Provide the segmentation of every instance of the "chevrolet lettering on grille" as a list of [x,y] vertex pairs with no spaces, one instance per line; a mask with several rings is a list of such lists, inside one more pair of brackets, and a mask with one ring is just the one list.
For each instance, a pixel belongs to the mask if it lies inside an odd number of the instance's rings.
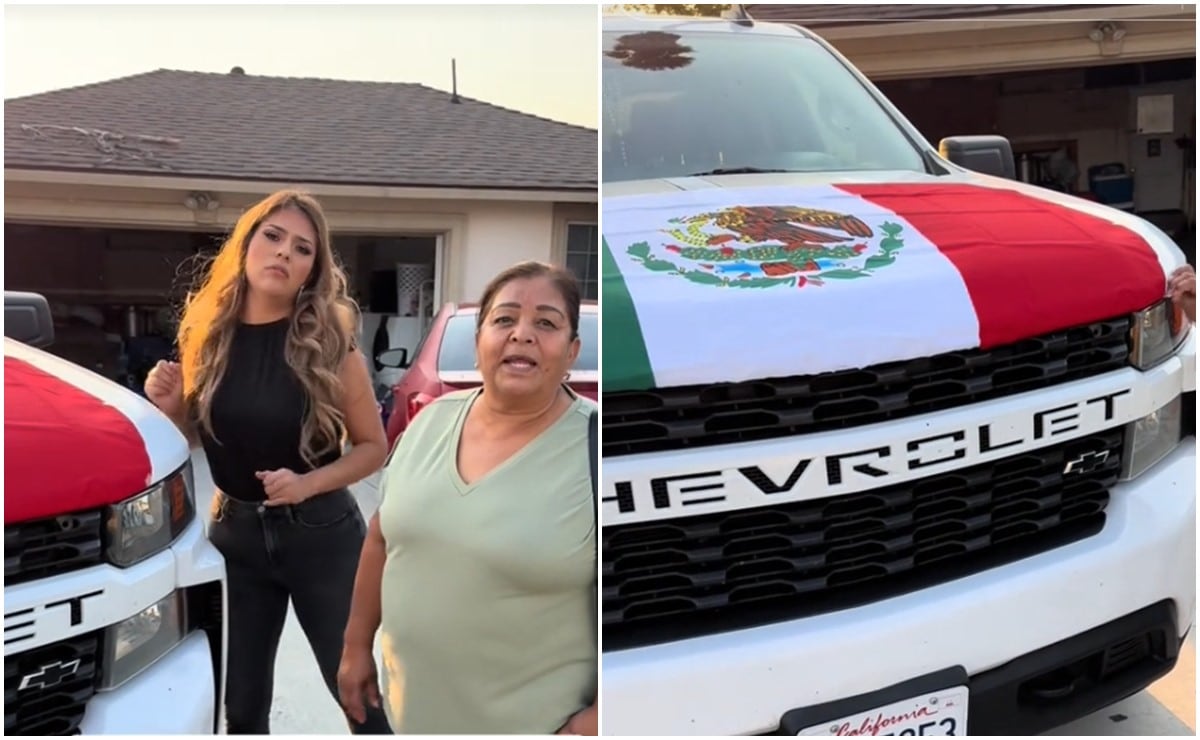
[[79,658],[69,661],[57,661],[43,665],[35,672],[23,676],[19,686],[19,691],[23,691],[31,688],[46,689],[56,686],[74,676],[78,672],[81,662]]
[[[660,475],[623,478],[619,473],[604,481],[604,523],[609,526],[687,515],[740,509],[865,491],[1006,457],[1051,443],[1075,438],[1115,425],[1132,392],[1127,388],[1052,407],[1013,413],[989,421],[890,440],[857,449],[823,450],[819,453],[803,453],[805,445],[796,444],[799,454],[777,456],[763,461],[747,460],[740,465],[680,470]],[[1092,473],[1102,468],[1108,459],[1107,452],[1079,452],[1066,461],[1064,474]]]
[[48,642],[52,635],[74,635],[96,627],[87,623],[85,616],[91,616],[92,620],[96,620],[95,611],[85,612],[85,607],[93,611],[97,602],[87,600],[104,596],[104,589],[94,591],[32,607],[5,613],[4,638],[6,656],[22,650]]

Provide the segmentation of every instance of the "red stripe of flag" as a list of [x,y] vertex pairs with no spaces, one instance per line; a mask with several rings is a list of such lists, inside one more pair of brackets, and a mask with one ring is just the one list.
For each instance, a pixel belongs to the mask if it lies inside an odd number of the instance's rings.
[[117,502],[146,489],[153,468],[140,432],[124,414],[96,397],[21,360],[5,356],[4,519],[6,524],[43,518],[90,509]]
[[1135,232],[1102,219],[1012,191],[967,185],[915,184],[891,185],[840,185],[838,187],[897,214],[918,230],[951,261],[963,278],[978,317],[982,348],[1012,343],[1025,338],[1127,314],[1149,306],[1165,296],[1166,276],[1152,248]]

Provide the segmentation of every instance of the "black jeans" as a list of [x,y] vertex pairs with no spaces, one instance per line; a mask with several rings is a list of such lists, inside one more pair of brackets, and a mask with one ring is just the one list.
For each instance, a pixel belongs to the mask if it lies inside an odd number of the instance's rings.
[[[225,703],[227,734],[268,734],[276,653],[287,613],[289,598],[315,656],[326,685],[338,701],[336,681],[355,578],[366,527],[351,492],[343,489],[314,497],[296,506],[271,507],[232,499],[217,491],[214,498],[210,539],[225,558],[228,577],[228,665]],[[382,709],[367,708],[367,720],[362,726],[346,718],[353,734],[392,734]]]

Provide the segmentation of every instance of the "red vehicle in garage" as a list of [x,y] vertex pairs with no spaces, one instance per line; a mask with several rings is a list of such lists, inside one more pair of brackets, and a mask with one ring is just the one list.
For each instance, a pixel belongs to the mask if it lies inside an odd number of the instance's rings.
[[[392,348],[380,354],[377,359],[383,366],[407,369],[401,380],[393,386],[388,401],[390,408],[386,410],[388,444],[392,446],[418,412],[441,395],[456,390],[478,386],[483,382],[475,366],[475,332],[478,304],[470,303],[451,304],[444,306],[435,317],[429,330],[416,349],[410,353],[408,348]],[[593,400],[597,398],[598,362],[598,311],[595,301],[584,301],[581,306],[579,333],[582,345],[578,359],[570,372],[569,386],[576,392]]]

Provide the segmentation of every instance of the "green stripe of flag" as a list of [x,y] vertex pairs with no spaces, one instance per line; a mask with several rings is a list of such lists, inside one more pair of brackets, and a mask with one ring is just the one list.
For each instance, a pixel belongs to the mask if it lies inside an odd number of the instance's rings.
[[602,369],[601,382],[603,392],[647,389],[654,386],[654,380],[637,313],[625,281],[605,239],[602,243],[602,357]]

